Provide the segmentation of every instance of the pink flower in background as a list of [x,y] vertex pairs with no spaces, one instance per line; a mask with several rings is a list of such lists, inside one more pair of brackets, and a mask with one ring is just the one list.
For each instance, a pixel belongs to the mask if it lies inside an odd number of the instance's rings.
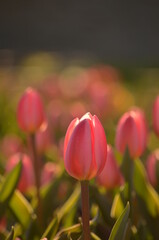
[[77,102],[73,102],[70,106],[69,109],[70,113],[73,118],[76,117],[80,117],[84,115],[86,111],[86,104],[85,104],[81,101],[75,101]]
[[58,83],[59,78],[58,75],[50,75],[52,76],[47,76],[42,82],[39,86],[38,88],[44,97],[44,98],[48,100],[51,99],[52,99],[59,96],[60,94],[59,90]]
[[52,141],[50,140],[52,140],[50,134],[50,132],[47,126],[46,128],[42,129],[41,129],[38,131],[37,132],[35,136],[36,138],[36,147],[39,154],[43,154],[44,153],[48,150],[51,145]]
[[7,157],[9,157],[14,154],[22,150],[23,149],[21,140],[18,136],[14,135],[7,135],[2,139],[1,144],[1,152]]
[[72,118],[71,119],[71,114],[68,107],[64,101],[65,100],[59,99],[54,99],[53,102],[52,100],[48,106],[48,110],[47,108],[49,122],[52,127],[53,131],[54,131],[53,134],[55,134],[64,130],[68,125]]
[[22,169],[20,179],[18,184],[18,188],[21,192],[25,193],[28,189],[34,185],[34,177],[32,163],[30,157],[28,155],[21,153],[17,153],[9,158],[6,165],[6,171],[8,172],[12,170],[21,159],[22,163]]
[[31,88],[27,88],[25,92],[21,98],[18,105],[17,111],[17,115],[18,123],[21,129],[26,132],[31,133],[35,132],[41,128],[42,126],[46,125],[46,121],[45,116],[43,105],[39,94],[38,93],[38,92]]
[[90,84],[89,92],[88,92],[90,96],[90,100],[91,108],[92,108],[94,112],[98,112],[99,114],[106,115],[111,112],[112,108],[112,92],[110,91],[110,87],[105,84],[105,82],[101,81],[97,80],[99,81],[95,81]]
[[157,184],[156,168],[156,162],[159,161],[159,150],[157,150],[155,151],[148,156],[146,163],[146,167],[148,178],[150,182],[153,186],[156,186]]
[[124,183],[124,180],[119,168],[116,161],[113,151],[112,147],[109,144],[107,147],[107,160],[103,170],[102,171],[97,177],[97,183],[102,186],[107,188],[108,189],[112,189],[121,185]]
[[126,147],[128,147],[130,154],[132,158],[139,157],[144,151],[146,147],[147,139],[147,130],[146,121],[144,115],[142,111],[138,109],[135,109],[125,113],[120,119],[118,123],[116,135],[116,146],[119,152],[124,153],[126,149]]
[[79,180],[89,180],[96,176],[101,172],[104,167],[106,161],[107,153],[107,143],[105,133],[102,125],[99,120],[95,115],[93,117],[90,113],[86,113],[81,119],[75,118],[70,124],[67,130],[64,143],[64,162],[66,170],[71,176]]
[[152,117],[153,119],[153,127],[155,132],[159,137],[159,95],[158,95],[155,100],[154,102],[153,109]]
[[44,185],[52,181],[59,173],[60,169],[58,165],[54,163],[50,162],[47,162],[44,166],[42,170],[41,183],[43,185]]

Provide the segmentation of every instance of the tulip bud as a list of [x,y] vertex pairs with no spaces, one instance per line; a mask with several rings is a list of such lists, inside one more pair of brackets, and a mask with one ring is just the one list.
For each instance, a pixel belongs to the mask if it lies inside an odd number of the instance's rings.
[[113,151],[112,147],[109,144],[107,147],[107,160],[103,170],[102,171],[97,177],[97,183],[102,186],[108,189],[112,189],[119,186],[123,184],[124,181],[121,173],[116,161]]
[[21,98],[18,105],[17,114],[18,123],[21,129],[26,132],[31,133],[33,133],[40,129],[42,126],[46,125],[45,116],[42,102],[38,92],[31,88],[27,88],[24,94]]
[[142,111],[138,109],[136,109],[125,113],[121,118],[119,121],[117,128],[116,137],[116,146],[118,150],[122,153],[124,153],[126,149],[126,147],[128,147],[130,155],[132,158],[139,157],[144,151],[146,147],[147,139],[147,128],[145,119],[144,115]]
[[103,128],[99,120],[95,115],[93,117],[89,112],[80,119],[77,118],[72,121],[69,126],[65,137],[64,146],[64,162],[66,170],[71,176],[79,180],[89,180],[98,175],[103,169],[106,161],[107,153],[107,143],[105,133]]
[[148,178],[151,184],[155,187],[157,184],[156,168],[156,162],[159,161],[159,150],[157,150],[155,151],[148,156],[146,163],[146,167]]
[[158,95],[155,100],[154,102],[153,109],[152,117],[153,119],[153,127],[155,132],[159,137],[159,95]]
[[22,169],[20,179],[18,185],[18,189],[22,192],[24,193],[25,192],[32,186],[34,185],[34,178],[32,165],[31,160],[26,154],[18,153],[10,157],[8,161],[7,162],[6,167],[6,171],[8,172],[12,170],[21,159],[22,163]]

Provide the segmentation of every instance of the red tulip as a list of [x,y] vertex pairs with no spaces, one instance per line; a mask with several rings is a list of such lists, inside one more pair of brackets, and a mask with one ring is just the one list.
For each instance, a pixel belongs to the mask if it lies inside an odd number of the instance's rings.
[[22,170],[19,182],[18,187],[19,190],[24,193],[25,192],[32,186],[34,185],[34,178],[32,165],[31,160],[26,154],[18,153],[10,157],[6,165],[6,170],[7,172],[11,171],[20,160],[22,161]]
[[156,151],[150,154],[147,159],[146,163],[146,167],[148,178],[150,182],[153,186],[156,186],[157,184],[156,168],[156,162],[159,161],[159,150],[156,150]]
[[142,111],[138,109],[136,109],[125,113],[121,118],[119,122],[117,127],[116,138],[116,146],[118,150],[122,153],[124,153],[126,149],[126,147],[128,147],[130,155],[133,158],[138,157],[142,154],[146,147],[147,139],[147,128],[145,119],[144,115]]
[[17,114],[18,123],[21,129],[26,132],[33,133],[40,129],[40,128],[46,124],[44,111],[42,102],[38,92],[31,88],[27,88],[24,94],[21,98],[18,105]]
[[159,137],[159,95],[158,95],[155,100],[154,102],[153,109],[153,116],[152,114],[153,120],[153,127],[155,132]]
[[97,177],[97,183],[102,186],[107,188],[108,189],[112,189],[121,185],[124,181],[121,173],[116,161],[113,151],[112,147],[109,144],[107,147],[107,160],[103,170],[102,171]]
[[64,162],[66,170],[70,175],[79,180],[89,180],[96,176],[101,172],[104,167],[106,161],[107,151],[107,143],[105,133],[103,128],[97,116],[92,116],[89,112],[80,119],[77,118],[72,121],[69,126],[65,137],[64,146]]

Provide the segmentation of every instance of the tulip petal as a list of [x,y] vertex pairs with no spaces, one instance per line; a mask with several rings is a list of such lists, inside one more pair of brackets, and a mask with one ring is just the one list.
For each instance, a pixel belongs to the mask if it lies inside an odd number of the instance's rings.
[[65,158],[64,161],[66,169],[70,175],[77,179],[82,180],[86,179],[87,176],[89,172],[93,156],[92,145],[91,133],[91,129],[90,120],[86,119],[84,119],[75,127],[69,140],[65,154]]
[[93,120],[94,138],[94,147],[95,159],[97,167],[97,173],[99,174],[103,169],[106,162],[107,154],[107,142],[105,132],[102,125],[96,115],[93,116]]
[[43,109],[43,105],[40,97],[38,93],[34,90],[30,88],[28,88],[25,92],[21,99],[20,99],[17,111],[18,122],[20,127],[25,131],[29,132],[33,132],[37,130],[44,125],[46,125],[46,118]]
[[67,130],[64,142],[64,156],[65,158],[65,154],[68,143],[74,129],[77,125],[79,123],[79,119],[77,118],[75,118],[70,124]]

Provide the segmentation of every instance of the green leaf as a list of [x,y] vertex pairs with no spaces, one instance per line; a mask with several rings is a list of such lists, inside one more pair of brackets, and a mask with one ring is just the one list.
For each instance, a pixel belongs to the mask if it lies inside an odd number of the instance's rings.
[[107,200],[109,199],[107,199],[105,194],[101,194],[97,188],[95,187],[96,186],[90,185],[90,198],[93,199],[94,202],[98,205],[100,210],[102,214],[102,216],[106,223],[112,225],[114,222],[114,220],[110,217],[111,205],[110,201]]
[[18,183],[21,171],[22,165],[21,161],[19,161],[19,163],[8,173],[6,177],[2,177],[1,175],[0,188],[0,216],[2,216],[3,215],[5,211],[8,206],[8,203],[10,199],[14,193],[14,189],[15,190]]
[[90,234],[92,239],[96,240],[100,240],[102,239],[98,237],[95,233],[91,232]]
[[11,232],[9,234],[6,239],[7,240],[14,240],[14,227],[12,226]]
[[[63,237],[67,236],[71,236],[71,234],[80,233],[82,232],[82,221],[80,218],[80,221],[79,219],[80,223],[74,225],[66,228],[62,228],[56,235],[54,238],[54,240],[59,240]],[[95,224],[97,222],[98,214],[99,216],[98,211],[98,207],[96,206],[94,206],[95,209],[93,210],[94,214],[94,218],[89,221],[89,225],[91,226]],[[98,240],[100,240],[99,237],[98,238],[95,234],[91,233],[92,238]],[[65,237],[64,239],[66,239]]]
[[55,216],[52,220],[47,228],[43,234],[41,238],[45,238],[46,237],[50,239],[52,239],[52,235],[54,237],[57,231],[59,224],[57,216]]
[[48,238],[51,240],[52,239],[54,239],[54,237],[57,231],[58,227],[59,224],[62,219],[66,214],[70,212],[73,207],[74,209],[74,207],[78,200],[80,195],[80,187],[78,184],[77,186],[72,194],[69,198],[60,209],[59,207],[55,212],[55,216],[52,220],[51,222],[45,231],[41,238],[47,237]]
[[142,163],[139,159],[136,159],[134,162],[134,187],[138,196],[142,198],[144,201],[150,214],[154,217],[159,216],[159,196],[155,190],[149,183],[147,179],[147,177],[145,169]]
[[33,209],[30,204],[22,194],[17,190],[16,190],[13,195],[9,203],[9,207],[12,212],[17,219],[22,225],[24,229],[27,229],[29,225],[32,221],[36,219],[36,216]]
[[110,215],[111,215],[112,218],[118,218],[120,216],[124,209],[124,206],[121,198],[120,193],[117,193],[114,198],[112,206]]
[[35,219],[35,215],[33,210],[31,206],[24,196],[17,190],[15,190],[16,186],[17,186],[21,171],[22,166],[22,162],[20,160],[19,162],[14,168],[11,172],[9,172],[7,176],[4,178],[3,178],[1,183],[0,184],[0,207],[1,215],[5,209],[5,207],[8,207],[9,205],[9,208],[12,212],[16,218],[22,225],[26,230],[31,221]]
[[0,186],[0,204],[5,202],[9,200],[12,195],[18,183],[22,167],[22,163],[20,160],[19,162],[8,174],[3,180]]
[[120,240],[118,239],[122,240],[124,236],[125,231],[127,224],[128,219],[130,210],[130,207],[129,202],[128,202],[123,212],[117,220],[114,225],[110,235],[109,240]]
[[61,220],[63,216],[71,210],[77,202],[79,198],[80,194],[80,187],[81,186],[77,185],[74,191],[70,197],[64,204],[60,209],[57,209],[57,216],[59,221]]
[[67,236],[71,235],[73,233],[80,233],[82,231],[82,227],[80,223],[78,224],[76,224],[70,227],[61,229],[54,238],[54,240],[60,240],[62,236],[62,235]]

